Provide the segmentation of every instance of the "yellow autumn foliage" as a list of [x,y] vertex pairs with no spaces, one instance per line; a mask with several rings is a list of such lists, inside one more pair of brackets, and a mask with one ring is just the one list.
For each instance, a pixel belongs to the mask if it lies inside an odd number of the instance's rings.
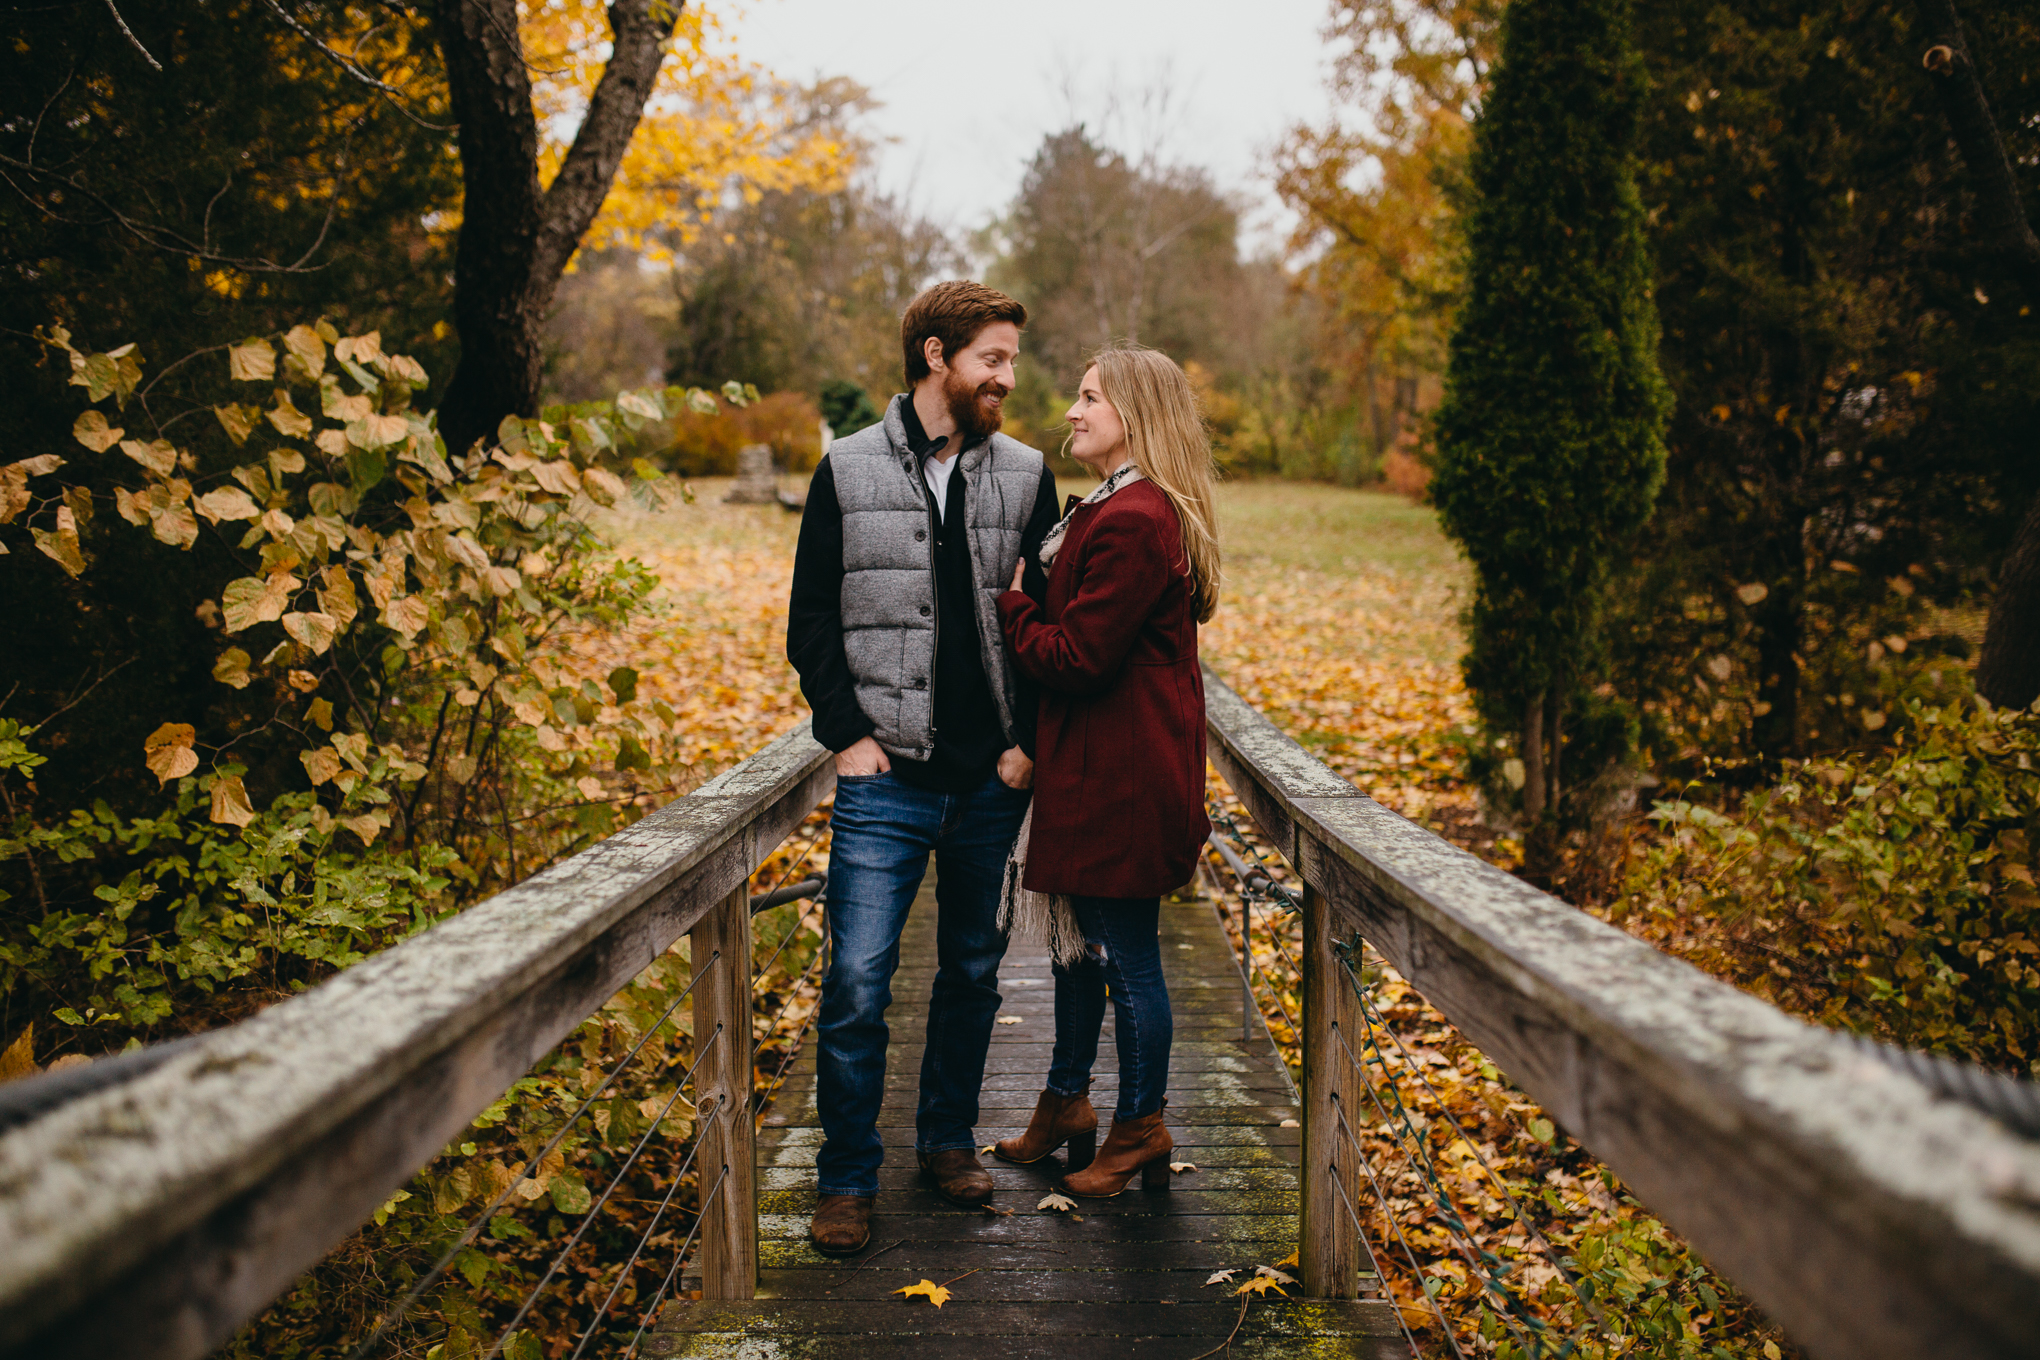
[[[827,130],[802,124],[773,75],[738,55],[716,10],[691,2],[680,18],[637,129],[603,207],[583,241],[584,249],[628,248],[654,259],[670,258],[673,244],[694,239],[706,215],[734,185],[753,202],[765,191],[804,188],[830,191],[844,183],[854,157],[853,148]],[[526,0],[519,5],[520,25],[541,137],[540,172],[544,185],[557,173],[605,67],[611,37],[605,7],[596,0]]]

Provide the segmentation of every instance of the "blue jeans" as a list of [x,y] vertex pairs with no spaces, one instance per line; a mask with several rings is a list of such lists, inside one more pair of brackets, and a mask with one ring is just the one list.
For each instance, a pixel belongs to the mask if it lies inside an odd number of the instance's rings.
[[825,1138],[816,1161],[819,1193],[875,1196],[884,1146],[875,1124],[884,1098],[889,1029],[885,1021],[903,928],[933,852],[937,863],[938,969],[929,1004],[916,1125],[916,1148],[925,1153],[977,1147],[974,1127],[991,1031],[1001,998],[995,978],[1007,944],[995,921],[1003,869],[1031,796],[994,778],[969,793],[947,794],[920,789],[885,773],[837,780],[826,902],[834,953],[823,987],[818,1032],[818,1107]]
[[1091,958],[1070,967],[1054,969],[1056,1034],[1047,1087],[1057,1095],[1074,1096],[1087,1092],[1108,996],[1114,1006],[1120,1081],[1114,1120],[1121,1123],[1160,1111],[1166,1091],[1174,1024],[1159,948],[1159,898],[1121,898],[1073,897],[1073,909],[1090,949]]

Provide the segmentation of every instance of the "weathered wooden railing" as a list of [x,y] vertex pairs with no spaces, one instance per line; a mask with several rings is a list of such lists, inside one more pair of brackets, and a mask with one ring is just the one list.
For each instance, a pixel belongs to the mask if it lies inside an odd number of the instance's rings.
[[360,1224],[538,1060],[682,935],[691,934],[695,1035],[723,1032],[742,1040],[708,1048],[694,1075],[700,1123],[699,1184],[721,1187],[701,1211],[700,1286],[707,1297],[751,1297],[756,1281],[749,875],[834,787],[834,763],[801,726],[709,784],[547,872],[240,1024],[204,1036],[143,1073],[66,1101],[0,1135],[0,1355],[29,1357],[203,1357]]
[[1211,761],[1304,882],[1304,1129],[1301,1264],[1307,1294],[1349,1295],[1361,1252],[1355,1219],[1339,1196],[1356,1196],[1350,1141],[1338,1137],[1338,1111],[1362,1105],[1338,1040],[1364,1030],[1332,945],[1358,931],[1456,1027],[1814,1355],[1843,1360],[2040,1356],[2040,1148],[1965,1105],[1943,1099],[1847,1040],[1789,1017],[1482,862],[1363,796],[1206,672]]
[[[1360,1023],[1332,945],[1357,930],[1500,1067],[1818,1356],[1843,1360],[2040,1354],[2040,1148],[1824,1032],[1714,981],[1460,851],[1362,796],[1207,673],[1212,761],[1303,881],[1305,1082],[1300,1253],[1306,1293],[1336,1297],[1354,1292],[1361,1251],[1352,1205],[1363,1192],[1351,1140],[1338,1138],[1341,1109],[1355,1106],[1353,1068],[1334,1056]],[[708,1297],[749,1298],[756,1281],[746,883],[752,871],[833,787],[833,764],[802,727],[690,796],[546,873],[297,997],[0,1132],[0,1355],[198,1357],[218,1345],[352,1230],[542,1056],[684,932],[693,937],[695,1033],[745,1036],[697,1060],[700,1184],[721,1187],[701,1212],[700,1287]]]

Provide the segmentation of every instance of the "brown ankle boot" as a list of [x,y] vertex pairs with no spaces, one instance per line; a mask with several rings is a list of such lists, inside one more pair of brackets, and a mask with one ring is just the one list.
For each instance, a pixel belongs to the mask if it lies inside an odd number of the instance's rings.
[[994,1151],[1000,1159],[1019,1164],[1032,1164],[1047,1157],[1067,1143],[1069,1150],[1067,1169],[1076,1170],[1090,1164],[1095,1151],[1098,1118],[1088,1099],[1088,1082],[1086,1092],[1071,1097],[1044,1090],[1039,1098],[1028,1127],[1022,1135],[997,1142]]
[[831,1256],[854,1255],[869,1243],[871,1216],[875,1201],[874,1197],[823,1195],[819,1199],[811,1224],[810,1239],[817,1250]]
[[1141,1175],[1144,1189],[1168,1189],[1169,1181],[1168,1159],[1173,1149],[1173,1139],[1163,1123],[1163,1110],[1128,1121],[1115,1121],[1089,1168],[1068,1174],[1062,1184],[1069,1194],[1090,1197],[1113,1197],[1123,1191],[1136,1173]]
[[995,1194],[995,1184],[990,1174],[978,1163],[975,1149],[965,1148],[931,1153],[918,1153],[917,1158],[921,1171],[934,1181],[939,1194],[951,1203],[968,1208],[980,1208],[989,1203]]

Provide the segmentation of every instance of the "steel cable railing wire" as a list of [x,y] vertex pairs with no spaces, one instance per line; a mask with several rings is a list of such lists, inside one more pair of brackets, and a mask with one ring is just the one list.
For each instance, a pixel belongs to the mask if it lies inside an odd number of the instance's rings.
[[[674,1176],[667,1192],[610,1289],[585,1330],[569,1360],[578,1360],[600,1326],[616,1296],[630,1277],[635,1265],[657,1230],[658,1225],[672,1201],[684,1183],[702,1144],[699,1132],[702,1120],[697,1117],[697,1136],[693,1147]],[[728,1100],[720,1093],[709,1118],[720,1115]],[[697,1208],[697,1227],[699,1222],[704,1205]]]
[[[1534,1335],[1525,1335],[1521,1327],[1512,1325],[1516,1317],[1526,1317],[1537,1333],[1544,1329],[1541,1321],[1529,1316],[1512,1295],[1482,1264],[1480,1257],[1492,1255],[1472,1245],[1471,1235],[1437,1179],[1426,1148],[1422,1167],[1423,1179],[1431,1180],[1437,1202],[1449,1228],[1448,1236],[1486,1286],[1508,1301],[1511,1306],[1502,1318],[1535,1357],[1544,1353]],[[1211,843],[1234,873],[1244,909],[1243,921],[1250,921],[1256,900],[1279,897],[1283,910],[1294,913],[1300,909],[1300,903],[1276,882],[1266,861],[1241,832],[1230,816],[1221,811],[1217,815],[1226,825],[1233,838],[1252,855],[1261,867],[1259,874],[1250,874],[1245,863],[1214,837]],[[1455,1354],[1463,1359],[1464,1353],[1437,1299],[1424,1285],[1424,1278],[1415,1261],[1415,1254],[1394,1215],[1387,1207],[1387,1198],[1375,1174],[1365,1149],[1351,1129],[1340,1105],[1339,1122],[1360,1164],[1366,1171],[1382,1206],[1385,1219],[1402,1247],[1414,1279],[1430,1303]],[[1354,1056],[1335,1026],[1334,1033],[1381,1114],[1385,1125],[1390,1118],[1366,1079],[1366,1069]],[[1269,933],[1271,946],[1297,976],[1301,976],[1301,965],[1282,949],[1271,913],[1264,910],[1262,914]],[[1418,1162],[1409,1149],[1421,1146],[1406,1117],[1404,1127],[1409,1139],[1408,1145],[1399,1148],[1404,1166],[1413,1177],[1418,1173]],[[1300,1029],[1281,1002],[1279,986],[1265,967],[1260,967],[1261,975],[1268,981],[1277,1010],[1290,1026],[1292,1034],[1301,1034]],[[1243,951],[1251,960],[1251,939],[1242,939]],[[1364,1243],[1367,1236],[1354,1215],[1355,1226]],[[1572,1348],[1569,1344],[1559,1355],[1568,1354]],[[1347,1195],[1342,1184],[1339,1189],[1343,1200]],[[1258,877],[1266,887],[1255,884]],[[1370,1244],[1367,1248],[1371,1259],[1373,1254]],[[1385,1060],[1381,1066],[1387,1071]]]
[[[1338,1125],[1355,1150],[1356,1159],[1366,1173],[1377,1204],[1392,1235],[1400,1247],[1410,1268],[1412,1281],[1438,1317],[1440,1328],[1455,1355],[1465,1360],[1465,1355],[1438,1301],[1424,1286],[1424,1278],[1410,1243],[1391,1207],[1391,1197],[1374,1170],[1372,1160],[1347,1121],[1342,1102],[1334,1102]],[[1385,1275],[1378,1275],[1400,1322],[1402,1305],[1396,1301]]]
[[[1253,886],[1240,865],[1224,854],[1224,847],[1214,844],[1213,848],[1220,852],[1222,858],[1233,871],[1239,886],[1237,890],[1243,904],[1251,913],[1254,902],[1265,900],[1267,894]],[[1274,922],[1265,910],[1262,914],[1268,925],[1271,947],[1300,978],[1300,969],[1295,960],[1291,959],[1274,936]],[[1242,944],[1248,960],[1248,968],[1258,968],[1273,989],[1277,986],[1273,975],[1253,957],[1247,939],[1243,938]],[[1285,1010],[1281,1010],[1284,1018],[1294,1033],[1302,1032]],[[1278,989],[1275,998],[1278,1010],[1282,1009]]]
[[[1235,854],[1229,853],[1227,847],[1214,836],[1212,840],[1213,847],[1233,871],[1238,882],[1241,899],[1249,920],[1253,904],[1257,899],[1279,893],[1283,909],[1292,912],[1300,910],[1300,904],[1276,883],[1265,860],[1244,836],[1230,816],[1221,811],[1217,815],[1226,825],[1233,838],[1252,855],[1261,867],[1259,873],[1250,873],[1244,861]],[[1423,1275],[1416,1265],[1413,1251],[1392,1213],[1387,1210],[1380,1183],[1375,1177],[1365,1150],[1348,1126],[1346,1133],[1362,1166],[1367,1169],[1369,1178],[1382,1202],[1386,1219],[1401,1245],[1410,1264],[1413,1276],[1421,1288],[1423,1284]],[[1435,1297],[1425,1288],[1425,1296],[1431,1303],[1439,1318],[1440,1324],[1456,1354],[1463,1357],[1463,1352]],[[1297,976],[1301,975],[1300,965],[1283,951],[1275,932],[1273,919],[1264,911],[1272,947]],[[1280,1001],[1279,988],[1264,967],[1261,972],[1269,982],[1277,1008],[1291,1028],[1293,1035],[1301,1032]],[[1464,1233],[1464,1225],[1448,1201],[1441,1196],[1439,1202],[1451,1223],[1455,1225]],[[1487,1275],[1465,1245],[1455,1238],[1455,1244],[1473,1267],[1478,1275]],[[1416,1163],[1406,1148],[1401,1148],[1403,1163],[1412,1175],[1416,1175]],[[1365,1069],[1353,1057],[1351,1050],[1347,1047],[1347,1059],[1353,1063],[1365,1086]],[[1243,941],[1244,950],[1251,956],[1251,941]],[[1253,881],[1257,878],[1268,886],[1260,887]],[[1345,1124],[1344,1113],[1340,1110],[1340,1123]],[[1342,1036],[1338,1036],[1342,1047],[1346,1047]],[[1535,1343],[1531,1342],[1533,1353],[1537,1353]],[[1376,1099],[1370,1089],[1370,1099]],[[1388,1115],[1383,1111],[1384,1123]],[[1368,1249],[1371,1258],[1372,1252],[1371,1245]],[[1356,1231],[1359,1226],[1356,1218]],[[1342,1185],[1341,1194],[1345,1193]]]
[[676,1255],[672,1266],[643,1316],[621,1360],[631,1360],[647,1328],[656,1316],[665,1296],[680,1273],[681,1268],[701,1226],[706,1220],[709,1206],[722,1190],[727,1179],[729,1168],[725,1165],[714,1186],[701,1200],[696,1212],[696,1221]]
[[[1302,975],[1301,959],[1291,956],[1285,947],[1277,930],[1278,919],[1264,907],[1261,914],[1268,936],[1271,948],[1289,969],[1290,974],[1300,979]],[[1258,899],[1265,902],[1265,895],[1257,894]],[[1251,904],[1256,898],[1242,898]]]
[[[1523,1208],[1518,1199],[1480,1151],[1480,1147],[1454,1115],[1443,1096],[1402,1041],[1400,1035],[1370,1001],[1367,987],[1354,963],[1364,946],[1357,933],[1350,942],[1333,948],[1354,990],[1364,1019],[1371,1029],[1387,1033],[1406,1067],[1415,1074],[1461,1141],[1468,1147],[1487,1178],[1549,1266],[1558,1272],[1590,1315],[1600,1322],[1604,1318],[1598,1304],[1564,1262],[1563,1258]],[[1340,1043],[1349,1061],[1364,1072],[1361,1063],[1340,1035]]]
[[[1362,1060],[1354,1055],[1342,1036],[1338,1037],[1385,1129],[1397,1124],[1403,1131],[1396,1144],[1405,1166],[1414,1177],[1427,1182],[1450,1241],[1482,1282],[1483,1289],[1499,1298],[1506,1307],[1498,1316],[1501,1323],[1515,1331],[1533,1358],[1547,1353],[1542,1340],[1548,1325],[1529,1310],[1502,1279],[1509,1266],[1498,1256],[1477,1245],[1439,1177],[1426,1140],[1420,1136],[1378,1040],[1373,1038],[1372,1020],[1366,1046],[1372,1050],[1396,1105],[1393,1114],[1384,1103]],[[1577,1342],[1571,1341],[1554,1353],[1558,1358],[1571,1354]]]
[[[803,1020],[801,1027],[792,1037],[773,1075],[755,1095],[753,1110],[760,1110],[776,1096],[787,1068],[800,1051],[801,1043],[821,1010],[819,996]],[[827,957],[825,949],[818,947],[815,958],[811,961],[767,1033],[768,1043],[777,1028],[778,1018],[783,1017],[794,996],[798,996],[800,987],[804,985],[808,977]]]
[[671,1017],[720,956],[718,949],[672,1000],[665,1011],[645,1032],[537,1154],[527,1161],[524,1171],[511,1181],[465,1228],[454,1242],[351,1354],[350,1360],[364,1360],[393,1326],[402,1320],[430,1288],[443,1278],[459,1254],[478,1234],[482,1224],[488,1222],[523,1181],[535,1178],[542,1161],[558,1148],[560,1144]]
[[[1279,898],[1287,911],[1294,912],[1301,910],[1301,904],[1290,890],[1274,878],[1274,866],[1269,863],[1259,850],[1241,830],[1232,816],[1221,808],[1217,812],[1218,818],[1223,821],[1229,834],[1235,842],[1254,858],[1271,896]],[[1244,881],[1249,877],[1242,864],[1234,866]],[[1220,845],[1221,855],[1231,860],[1232,856]]]
[[808,840],[800,855],[789,864],[774,887],[761,896],[770,896],[786,886],[792,879],[793,874],[801,868],[819,845],[828,828],[826,821],[823,826],[818,828]]
[[800,932],[808,917],[819,904],[819,897],[800,911],[792,925],[768,958],[756,970],[757,978],[761,980],[769,975],[769,970]]
[[[1292,1037],[1301,1035],[1301,1028],[1282,1002],[1280,984],[1269,971],[1254,958],[1251,937],[1251,908],[1254,889],[1241,877],[1239,890],[1243,908],[1241,948],[1250,995],[1252,991],[1251,977],[1257,970],[1267,984],[1270,999],[1277,1013],[1288,1027]],[[1282,1063],[1282,1071],[1298,1104],[1301,1096],[1286,1058]],[[1263,1014],[1262,1019],[1265,1033],[1268,1019]],[[1256,998],[1256,1009],[1260,1010],[1260,1001]]]
[[1912,1077],[1936,1095],[1967,1104],[2028,1138],[2040,1138],[2040,1084],[1935,1054],[1900,1048],[1859,1034],[1842,1034],[1843,1038],[1861,1051]]
[[[1452,1330],[1431,1290],[1431,1285],[1415,1262],[1408,1240],[1402,1233],[1400,1225],[1388,1198],[1376,1180],[1377,1193],[1381,1195],[1384,1217],[1401,1242],[1410,1260],[1414,1280],[1439,1313],[1441,1327],[1451,1336]],[[1406,1178],[1414,1184],[1420,1184],[1427,1178],[1412,1151],[1417,1141],[1412,1135],[1408,1141],[1395,1144],[1400,1167],[1388,1182],[1393,1187]],[[1364,1157],[1364,1149],[1346,1117],[1343,1108],[1338,1108],[1339,1122],[1358,1153]],[[1467,1256],[1476,1273],[1485,1277],[1476,1260],[1469,1256],[1466,1247],[1449,1231],[1447,1235],[1460,1255]],[[1449,1203],[1445,1203],[1447,1225],[1463,1228],[1463,1224],[1451,1210]],[[1380,1109],[1379,1103],[1370,1092],[1370,1100]],[[1364,1069],[1360,1074],[1364,1086],[1365,1076]],[[1384,1123],[1388,1120],[1384,1111]]]
[[[1521,1316],[1533,1332],[1541,1334],[1546,1326],[1520,1307],[1499,1276],[1508,1268],[1495,1254],[1478,1247],[1464,1221],[1446,1193],[1422,1136],[1405,1116],[1403,1137],[1395,1142],[1402,1172],[1417,1184],[1427,1182],[1448,1239],[1486,1289],[1501,1297],[1510,1305],[1501,1322],[1516,1332],[1533,1357],[1544,1354],[1542,1345],[1511,1322]],[[1395,1121],[1368,1081],[1365,1065],[1354,1057],[1341,1036],[1339,1041],[1385,1127]],[[1340,1121],[1358,1152],[1362,1148],[1340,1108]],[[1393,1077],[1383,1063],[1384,1079],[1393,1087]],[[1396,1221],[1383,1200],[1384,1210],[1392,1227]],[[1398,1110],[1407,1115],[1397,1091]],[[1570,1344],[1557,1355],[1569,1354]],[[1424,1278],[1420,1271],[1416,1277],[1421,1284]],[[1440,1311],[1441,1325],[1447,1325]]]
[[[1357,1240],[1366,1252],[1375,1277],[1393,1309],[1415,1360],[1421,1360],[1421,1350],[1403,1312],[1403,1308],[1391,1292],[1366,1228],[1361,1222],[1346,1186],[1337,1174],[1336,1166],[1327,1165],[1326,1172],[1339,1194],[1341,1205],[1355,1229]],[[1335,1096],[1334,1105],[1339,1115],[1339,1123],[1361,1166],[1367,1168],[1371,1183],[1373,1178],[1366,1151],[1346,1125],[1342,1109]],[[1454,1341],[1437,1302],[1427,1294],[1426,1301],[1431,1303],[1449,1342]],[[1414,1260],[1406,1241],[1402,1244],[1406,1254]],[[1380,1202],[1378,1186],[1376,1201]]]
[[[569,1360],[578,1360],[599,1327],[619,1291],[627,1280],[679,1189],[699,1150],[699,1137],[680,1168],[667,1192],[627,1261],[619,1272],[608,1293],[579,1341]],[[767,959],[756,969],[756,977],[761,980],[769,974],[771,968],[800,933],[812,913],[823,904],[818,897],[804,907]],[[821,841],[825,831],[819,829],[809,839],[799,855],[788,864],[774,887],[761,896],[768,899],[780,892],[806,864]],[[816,961],[811,961],[808,967],[794,984],[788,1000],[767,1030],[767,1041],[776,1029],[793,997],[797,996],[813,970]],[[630,1164],[642,1150],[642,1142],[612,1182],[611,1190],[620,1183],[623,1172],[628,1170]],[[661,1111],[661,1120],[677,1099],[680,1091],[677,1087],[674,1096],[669,1100],[666,1109]],[[590,1211],[589,1219],[584,1220],[584,1226],[601,1206],[599,1201]],[[697,1229],[699,1224],[699,1216],[706,1206],[705,1202],[697,1211]],[[719,1025],[715,1038],[719,1038],[723,1032]],[[506,1330],[505,1336],[516,1327],[514,1319],[511,1328]],[[542,1280],[538,1289],[542,1290],[546,1281]],[[565,1256],[564,1250],[554,1265]],[[817,961],[823,954],[817,949]],[[570,1241],[566,1250],[570,1250],[574,1243]],[[659,1120],[653,1120],[654,1130]],[[604,1201],[610,1192],[604,1192]],[[687,1076],[692,1077],[693,1068]],[[533,1290],[534,1299],[538,1290]],[[503,1344],[500,1337],[497,1345]],[[717,1112],[722,1107],[719,1102]],[[700,1060],[697,1056],[696,1067]]]
[[[1357,1243],[1366,1254],[1371,1274],[1385,1293],[1388,1287],[1372,1242],[1360,1219],[1344,1182],[1340,1176],[1336,1162],[1330,1162],[1322,1170],[1338,1192],[1341,1206],[1355,1229]],[[1367,1163],[1366,1150],[1345,1126],[1342,1100],[1333,1092],[1332,1101],[1349,1146],[1353,1149],[1357,1162],[1364,1167]],[[1401,1311],[1401,1305],[1389,1294],[1389,1302],[1396,1312],[1398,1324],[1409,1344],[1413,1360],[1421,1360],[1421,1350]]]
[[[586,1233],[658,1130],[659,1125],[708,1055],[724,1035],[724,1028],[719,1024],[706,1043],[697,1043],[693,1062],[656,1118],[652,1120],[636,1146],[621,1165],[601,1195],[581,1217],[581,1222],[556,1254],[538,1283],[527,1293],[517,1312],[485,1354],[482,1360],[492,1360],[535,1305],[539,1297]],[[676,1184],[683,1178],[701,1144],[697,1121],[697,1138],[675,1179]],[[720,1097],[716,1109],[721,1110]]]

